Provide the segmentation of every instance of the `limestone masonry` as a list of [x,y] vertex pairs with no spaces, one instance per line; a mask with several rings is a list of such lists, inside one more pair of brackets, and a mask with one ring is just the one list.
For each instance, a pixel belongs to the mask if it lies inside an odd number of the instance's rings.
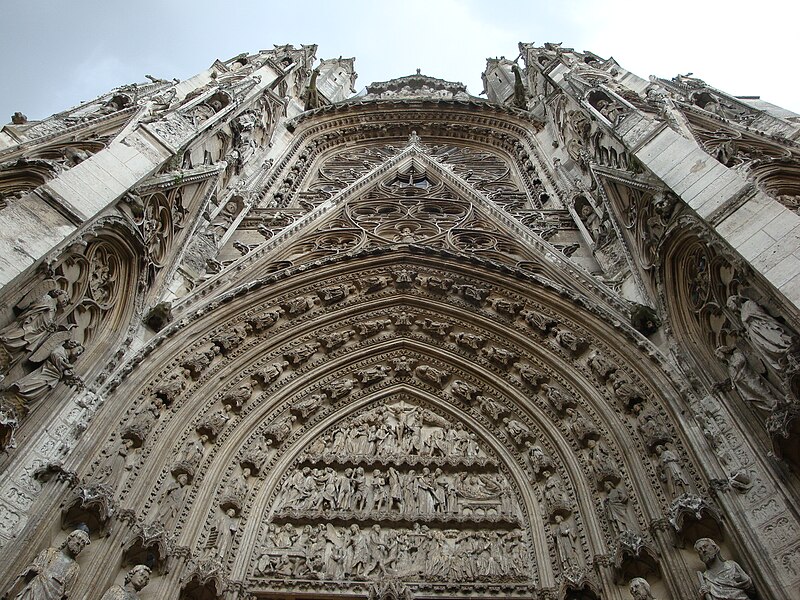
[[395,600],[453,598],[570,600],[793,600],[800,591],[800,116],[753,98],[736,98],[690,76],[641,79],[612,60],[553,44],[522,44],[518,60],[487,59],[482,97],[470,96],[463,85],[419,73],[372,84],[355,96],[355,59],[317,60],[315,45],[283,46],[218,62],[185,82],[149,78],[38,122],[16,113],[0,134],[0,597],[18,600],[336,598]]

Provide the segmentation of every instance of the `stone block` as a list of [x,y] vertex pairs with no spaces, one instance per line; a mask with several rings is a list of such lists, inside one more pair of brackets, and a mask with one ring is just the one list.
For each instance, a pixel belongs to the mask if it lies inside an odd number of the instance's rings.
[[764,273],[765,277],[774,285],[779,288],[791,280],[800,273],[800,257],[794,254],[790,254],[778,262],[771,268]]
[[128,188],[136,182],[134,175],[127,166],[111,153],[104,151],[95,155],[95,165],[104,172],[107,177],[112,179],[124,188]]
[[691,180],[686,176],[677,187],[682,189],[679,193],[681,197],[695,209],[703,203],[703,199],[693,200],[705,190],[713,190],[709,195],[708,191],[705,196],[706,199],[726,186],[731,180],[727,170],[715,161],[712,163],[708,163],[699,171],[703,174],[698,178]]
[[734,248],[746,259],[750,261],[765,251],[773,247],[777,242],[765,232],[762,230],[758,230],[749,238]]
[[776,240],[775,237],[770,235],[768,231],[762,229],[763,232],[775,240],[775,244],[760,254],[754,257],[751,261],[753,266],[763,273],[769,271],[787,257],[798,251],[798,247],[800,243],[797,239],[791,240]]
[[677,142],[680,138],[675,132],[669,129],[665,129],[657,134],[654,138],[641,148],[635,155],[643,164],[647,164],[657,156],[664,152],[671,146]]
[[690,202],[690,205],[694,207],[699,216],[708,219],[714,212],[740,193],[748,184],[743,180],[729,173],[727,177],[723,177],[715,181],[696,195]]
[[684,179],[689,172],[702,168],[707,164],[709,157],[703,152],[691,141],[680,138],[665,151],[653,159],[647,166],[668,185],[671,187]]
[[775,238],[780,239],[792,232],[800,231],[800,216],[784,207],[775,201],[772,200],[771,207],[777,210],[776,216],[765,225],[765,229]]
[[800,306],[800,273],[787,282],[780,286],[779,289],[787,298],[797,306]]
[[0,275],[0,285],[4,285],[48,253],[56,245],[61,242],[76,229],[64,216],[45,202],[33,196],[29,196],[24,199],[25,203],[15,202],[0,212],[0,230],[4,232],[0,240],[0,255],[2,259]]
[[93,204],[88,191],[76,186],[74,182],[66,178],[59,177],[42,186],[40,189],[62,202],[67,210],[82,219],[88,218],[89,214],[84,212],[84,208]]

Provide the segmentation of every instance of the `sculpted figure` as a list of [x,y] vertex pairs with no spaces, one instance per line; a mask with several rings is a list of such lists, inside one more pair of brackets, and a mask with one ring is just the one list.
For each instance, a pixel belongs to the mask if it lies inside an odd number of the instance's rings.
[[480,349],[486,342],[485,338],[476,334],[464,332],[459,332],[451,335],[456,343],[460,345],[476,351]]
[[576,406],[576,400],[570,396],[569,396],[556,387],[551,385],[546,385],[542,387],[546,390],[546,396],[553,406],[559,413],[564,412],[567,408]]
[[588,360],[588,365],[601,381],[605,381],[612,372],[616,371],[616,366],[608,360],[598,351],[594,351],[590,356]]
[[558,474],[545,470],[543,473],[546,479],[544,493],[546,504],[551,511],[553,507],[568,506],[568,498],[566,494],[562,480]]
[[497,402],[485,396],[478,396],[477,398],[481,410],[495,421],[499,419],[501,415],[506,413],[507,409]]
[[589,450],[588,457],[591,462],[595,477],[598,483],[607,479],[616,479],[620,475],[616,463],[603,439],[589,439],[587,443]]
[[226,394],[222,400],[223,405],[226,411],[238,412],[247,401],[251,398],[253,390],[253,386],[250,379],[245,379],[234,389]]
[[781,370],[787,354],[791,348],[793,340],[791,335],[787,328],[770,315],[766,311],[761,305],[743,296],[732,295],[728,298],[727,306],[738,315],[745,330],[748,339],[756,350],[768,364],[777,370]]
[[516,354],[506,349],[495,347],[497,346],[489,346],[491,347],[481,349],[481,354],[496,364],[505,368],[509,368],[518,358]]
[[[56,288],[53,280],[44,283],[49,289],[37,299],[28,301],[27,297],[16,306],[24,309],[17,319],[0,331],[0,344],[9,356],[0,358],[0,371],[22,358],[22,353],[35,351],[45,338],[55,331],[55,321],[58,311],[66,307],[69,303],[69,297],[63,290]],[[34,290],[31,294],[41,293],[41,290]]]
[[446,383],[450,376],[449,372],[427,365],[422,365],[416,368],[416,374],[423,380],[440,388]]
[[579,565],[576,547],[577,538],[577,534],[574,529],[569,523],[564,521],[563,517],[560,514],[555,516],[555,523],[553,536],[558,556],[560,560],[562,570],[568,570],[571,566]]
[[751,368],[744,354],[734,346],[719,346],[715,351],[715,355],[726,364],[730,383],[744,401],[762,410],[771,411],[777,406],[777,400],[760,376]]
[[74,372],[73,362],[83,353],[84,349],[79,342],[62,338],[69,335],[67,331],[62,334],[55,334],[31,356],[31,360],[35,362],[45,361],[40,367],[12,384],[10,388],[30,405],[41,399],[61,381],[79,389],[83,388],[83,382]]
[[636,417],[637,423],[637,428],[643,437],[646,444],[651,447],[665,441],[669,440],[671,436],[669,432],[663,424],[655,410],[652,406],[641,403],[633,404],[633,412]]
[[627,531],[632,531],[636,530],[635,524],[635,519],[631,514],[629,506],[629,497],[623,485],[615,487],[611,481],[606,481],[604,487],[607,493],[605,503],[606,513],[612,526],[617,534]]
[[668,495],[674,498],[688,491],[689,485],[680,466],[678,458],[673,452],[664,446],[660,445],[655,448],[661,462],[662,468],[660,475],[661,480],[665,483]]
[[652,594],[649,583],[644,578],[636,577],[631,580],[629,587],[630,592],[633,600],[656,600]]
[[98,466],[95,478],[108,486],[113,493],[115,493],[127,472],[132,468],[132,464],[129,460],[129,456],[132,452],[134,441],[128,438],[120,438],[114,448],[102,464]]
[[571,353],[576,354],[582,352],[587,345],[586,339],[578,336],[572,332],[565,329],[560,329],[556,335],[556,341],[563,347],[570,351]]
[[159,522],[167,529],[178,515],[182,506],[184,497],[188,488],[188,476],[184,473],[177,475],[177,479],[168,484],[158,501],[158,507],[155,514],[154,521]]
[[747,600],[754,590],[751,578],[746,574],[739,564],[734,561],[721,559],[719,546],[711,538],[701,538],[695,543],[694,547],[706,568],[705,572],[698,574],[701,580],[701,586],[698,593],[705,600]]
[[326,400],[325,396],[321,394],[312,394],[307,397],[299,401],[290,407],[292,411],[299,414],[302,419],[305,419],[319,409],[323,405]]
[[376,365],[356,372],[356,376],[363,385],[371,385],[386,378],[389,373],[389,368],[383,365]]
[[547,456],[539,445],[528,441],[526,445],[528,448],[528,456],[531,467],[535,477],[538,477],[540,473],[547,469],[553,469],[552,460]]
[[526,439],[531,437],[531,431],[526,425],[516,419],[504,418],[503,421],[510,435],[518,445],[522,445]]
[[124,586],[114,585],[103,594],[101,600],[137,600],[139,597],[137,593],[149,584],[151,569],[145,565],[139,563],[126,574]]
[[215,554],[221,558],[224,557],[231,546],[235,535],[238,530],[238,520],[236,510],[232,508],[229,508],[219,515],[215,524],[208,542],[213,542],[212,548],[214,549]]
[[[359,335],[366,337],[374,335],[385,329],[391,324],[391,321],[387,319],[380,319],[372,321],[366,321],[356,324]],[[408,313],[401,313],[401,315],[394,315],[398,326],[411,326]]]
[[14,600],[60,600],[68,598],[77,578],[79,571],[79,566],[75,560],[80,553],[90,542],[88,534],[81,530],[74,530],[59,548],[50,547],[40,552],[32,564],[20,575],[12,589],[4,597],[11,598],[11,594],[20,590],[19,586],[24,583],[24,587],[14,596]]
[[204,442],[209,438],[205,435],[203,435],[199,438],[192,438],[188,439],[181,451],[179,462],[185,462],[193,468],[196,468],[202,460],[205,451]]
[[278,444],[282,443],[287,438],[291,432],[293,423],[297,420],[297,417],[293,415],[284,415],[284,416],[275,420],[266,430],[266,434],[269,438]]
[[541,386],[543,381],[547,380],[547,376],[544,374],[530,367],[516,362],[515,365],[519,370],[520,377],[523,381],[534,389],[538,389],[540,386],[547,390],[550,386],[545,385]]
[[594,210],[588,202],[581,206],[579,217],[585,225],[593,240],[593,241],[597,243],[603,232],[603,227],[601,218]]
[[267,386],[280,377],[280,376],[289,365],[288,361],[282,361],[277,363],[274,363],[256,372],[253,376],[262,384],[263,388]]
[[584,444],[588,438],[597,437],[598,432],[594,424],[588,421],[575,409],[569,406],[565,411],[569,426],[576,438],[580,443]]

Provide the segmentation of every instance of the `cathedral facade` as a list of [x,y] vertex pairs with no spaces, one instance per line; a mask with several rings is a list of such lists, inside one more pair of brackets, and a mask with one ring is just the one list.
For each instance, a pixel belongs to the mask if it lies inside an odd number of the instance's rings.
[[736,98],[689,76],[641,79],[610,59],[552,44],[521,44],[518,60],[489,59],[483,75],[485,98],[470,96],[463,85],[419,73],[370,85],[356,96],[354,59],[316,60],[316,46],[283,46],[218,62],[185,82],[149,78],[38,122],[18,113],[0,132],[0,432],[0,593],[19,599],[453,598],[790,600],[800,593],[800,117],[754,98]]

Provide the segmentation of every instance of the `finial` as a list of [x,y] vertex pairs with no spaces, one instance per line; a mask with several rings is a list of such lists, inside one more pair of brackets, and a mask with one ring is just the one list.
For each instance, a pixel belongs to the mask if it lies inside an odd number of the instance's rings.
[[419,68],[416,69],[416,74],[419,75],[421,74],[421,69]]

